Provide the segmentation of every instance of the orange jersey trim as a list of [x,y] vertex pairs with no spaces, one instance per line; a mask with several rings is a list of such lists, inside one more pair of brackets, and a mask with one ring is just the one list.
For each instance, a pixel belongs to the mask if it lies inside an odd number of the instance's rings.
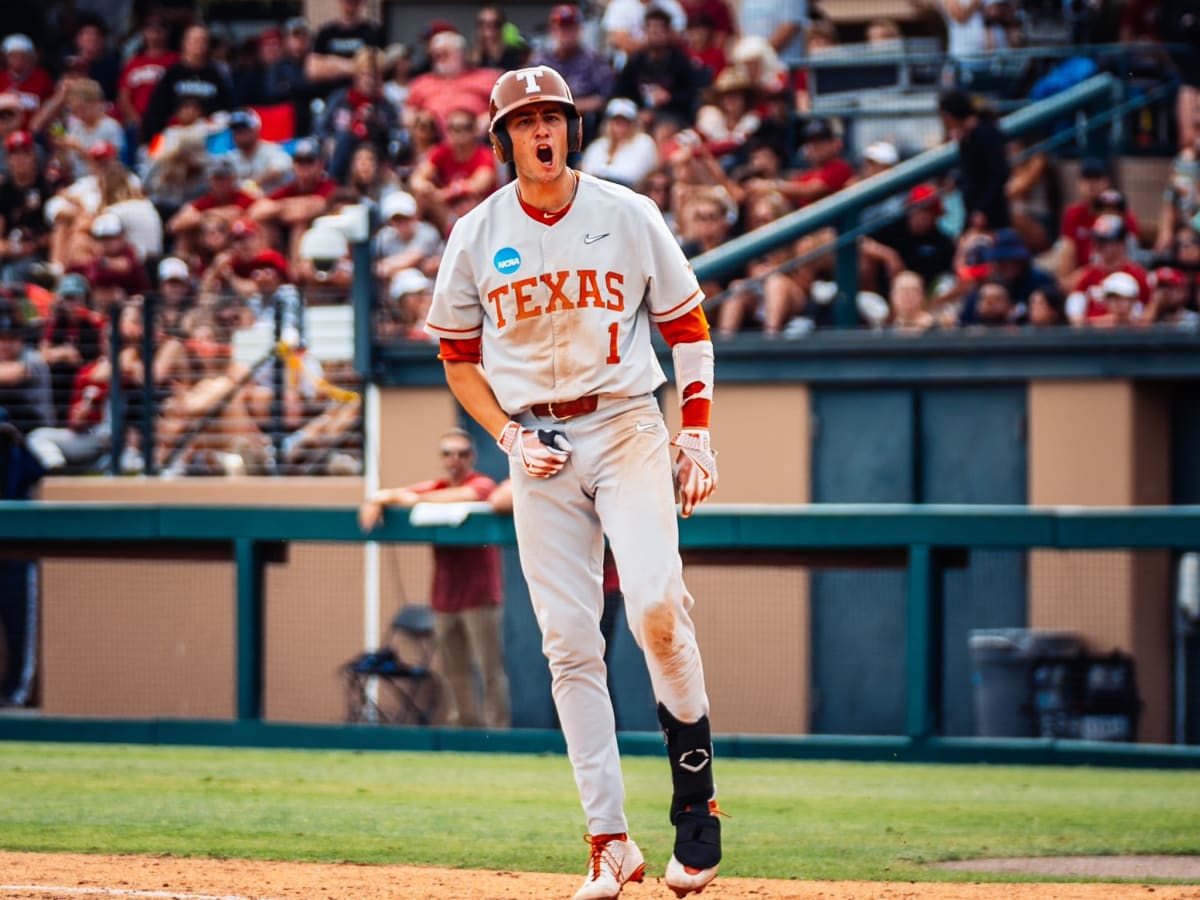
[[669,319],[675,311],[683,308],[694,299],[697,295],[701,294],[701,289],[698,289],[674,307],[668,310],[652,314],[652,318],[657,322],[665,319]]
[[672,320],[656,323],[660,332],[669,345],[673,347],[677,344],[711,340],[709,326],[705,313],[701,306],[697,306],[684,314]]
[[481,349],[481,337],[461,339],[442,338],[439,342],[439,360],[446,361],[480,363],[482,358]]

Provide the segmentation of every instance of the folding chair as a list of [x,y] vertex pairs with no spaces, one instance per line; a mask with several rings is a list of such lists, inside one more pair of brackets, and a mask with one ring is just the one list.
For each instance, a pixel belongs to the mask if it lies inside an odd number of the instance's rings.
[[[347,721],[388,724],[431,725],[440,707],[443,691],[440,676],[432,670],[431,664],[436,645],[432,609],[425,604],[407,604],[398,611],[392,621],[392,635],[412,653],[411,660],[405,658],[394,645],[361,654],[342,666],[347,688]],[[381,694],[372,699],[370,686],[373,679],[378,683]]]

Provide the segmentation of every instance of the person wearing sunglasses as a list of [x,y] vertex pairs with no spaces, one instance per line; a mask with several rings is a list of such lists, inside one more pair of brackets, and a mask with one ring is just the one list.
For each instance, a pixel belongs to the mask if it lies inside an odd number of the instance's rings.
[[[434,567],[431,597],[436,636],[442,659],[442,672],[449,686],[454,708],[448,712],[447,724],[469,727],[505,728],[510,724],[510,703],[502,640],[502,574],[499,547],[434,546]],[[447,503],[486,502],[497,486],[493,479],[475,470],[476,449],[473,437],[464,429],[454,427],[440,436],[438,447],[443,473],[441,477],[373,493],[359,508],[359,521],[363,531],[371,531],[383,520],[385,507],[412,507],[419,503]],[[474,693],[474,668],[478,668],[483,681],[484,701],[481,708]]]

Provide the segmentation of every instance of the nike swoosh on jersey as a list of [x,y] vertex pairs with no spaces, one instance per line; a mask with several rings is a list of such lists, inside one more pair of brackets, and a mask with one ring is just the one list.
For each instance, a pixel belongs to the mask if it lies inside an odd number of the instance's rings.
[[641,433],[651,431],[656,428],[656,423],[652,422],[637,422],[635,425],[636,432]]
[[591,244],[600,240],[606,237],[611,233],[605,233],[594,235],[589,233],[585,234],[584,241],[585,244]]

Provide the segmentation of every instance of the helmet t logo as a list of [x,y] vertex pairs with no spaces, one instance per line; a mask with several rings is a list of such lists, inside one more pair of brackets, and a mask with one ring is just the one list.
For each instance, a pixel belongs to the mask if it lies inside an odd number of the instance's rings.
[[515,73],[515,77],[524,81],[526,85],[525,92],[527,94],[539,93],[541,90],[538,80],[544,73],[540,66],[535,68],[524,69]]

